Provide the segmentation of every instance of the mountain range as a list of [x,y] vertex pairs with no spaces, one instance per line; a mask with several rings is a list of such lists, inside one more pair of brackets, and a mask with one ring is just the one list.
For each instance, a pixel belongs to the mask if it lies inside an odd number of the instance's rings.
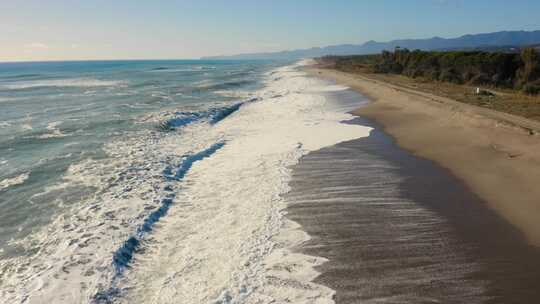
[[384,50],[392,50],[396,47],[412,49],[431,50],[461,49],[491,48],[500,46],[511,47],[518,47],[526,45],[540,44],[540,30],[535,31],[503,31],[490,33],[474,34],[465,35],[455,38],[446,38],[436,37],[425,39],[403,39],[384,42],[369,41],[362,44],[346,44],[321,47],[317,47],[306,49],[290,50],[277,52],[255,53],[241,54],[229,56],[221,56],[205,57],[201,59],[231,59],[254,60],[260,59],[289,60],[318,57],[328,55],[336,55],[371,54],[378,53]]

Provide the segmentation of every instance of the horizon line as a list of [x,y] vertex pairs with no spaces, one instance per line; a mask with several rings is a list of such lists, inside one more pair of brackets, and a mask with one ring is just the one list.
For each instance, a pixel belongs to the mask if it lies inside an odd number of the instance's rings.
[[[447,37],[435,36],[420,38],[398,38],[385,41],[367,40],[363,42],[355,43],[348,43],[332,44],[321,46],[316,46],[292,49],[285,49],[273,51],[246,52],[242,52],[226,55],[222,54],[214,55],[201,56],[197,58],[168,58],[150,59],[146,58],[120,59],[68,59],[64,60],[60,59],[44,60],[13,60],[5,61],[0,58],[0,64],[11,63],[41,63],[54,62],[86,62],[109,61],[163,61],[186,60],[210,60],[223,61],[240,60],[244,61],[249,60],[266,60],[264,59],[207,59],[210,58],[215,58],[239,56],[254,54],[267,54],[286,52],[291,52],[299,50],[318,49],[343,45],[362,45],[370,42],[385,43],[401,40],[424,40],[437,38],[448,39],[455,39],[466,36],[509,32],[535,32],[540,31],[540,28],[530,30],[521,29],[517,30],[504,30],[488,32],[472,33],[462,34],[458,36]],[[270,60],[277,60],[275,59],[267,59]]]
[[[266,61],[274,61],[277,59],[204,59],[206,56],[205,57],[193,58],[168,58],[150,59],[146,58],[128,59],[77,59],[55,60],[57,59],[49,60],[20,60],[6,61],[0,60],[0,64],[21,63],[38,63],[71,62],[102,62],[125,61],[204,61],[202,60],[211,61]],[[226,55],[219,55],[215,56],[207,56],[208,57],[215,57],[228,56]]]

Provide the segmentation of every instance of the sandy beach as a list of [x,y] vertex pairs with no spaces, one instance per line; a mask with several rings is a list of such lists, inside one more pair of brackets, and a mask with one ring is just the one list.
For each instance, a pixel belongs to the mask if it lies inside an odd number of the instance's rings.
[[[485,183],[503,183],[496,174],[507,174],[509,166],[499,165],[506,159],[514,160],[519,157],[499,157],[500,152],[483,151],[470,142],[460,142],[459,135],[465,133],[467,129],[454,136],[449,132],[442,132],[443,124],[434,120],[434,126],[430,128],[430,115],[442,114],[445,106],[438,106],[426,114],[406,110],[400,120],[398,114],[383,115],[395,98],[406,98],[403,94],[369,82],[358,82],[366,87],[354,86],[362,92],[368,91],[372,100],[379,93],[388,93],[374,102],[365,103],[365,97],[353,91],[340,92],[331,97],[348,104],[363,104],[358,111],[359,117],[349,123],[373,127],[370,137],[344,142],[307,154],[294,166],[290,192],[286,196],[288,218],[300,224],[311,238],[298,249],[301,253],[324,258],[328,261],[316,269],[322,274],[314,281],[335,290],[335,303],[527,303],[540,296],[538,285],[540,278],[540,249],[529,241],[534,239],[531,235],[523,233],[527,220],[534,220],[534,192],[514,193],[522,202],[529,198],[530,205],[525,205],[530,215],[519,218],[520,212],[507,212],[484,197],[452,168],[443,162],[444,158],[429,160],[428,156],[439,150],[446,151],[444,145],[464,145],[453,150],[471,157],[471,168],[489,166],[485,170],[493,174]],[[322,70],[325,75],[353,87],[357,82],[348,76]],[[505,126],[503,130],[509,134],[520,134],[520,130]],[[520,191],[516,187],[494,189],[494,195],[502,191]],[[482,178],[479,172],[470,172],[469,178]],[[402,134],[409,134],[405,146],[401,138]],[[512,209],[513,200],[502,207]],[[383,117],[380,124],[374,120]],[[451,157],[446,153],[442,153],[443,157]]]
[[444,98],[381,82],[359,75],[354,75],[327,69],[311,69],[311,73],[346,85],[368,97],[372,102],[356,111],[355,114],[372,119],[381,125],[387,133],[394,137],[398,145],[418,156],[434,161],[451,172],[501,216],[521,231],[532,244],[540,246],[540,186],[540,136],[536,135],[540,130],[540,123],[511,115],[467,105]]

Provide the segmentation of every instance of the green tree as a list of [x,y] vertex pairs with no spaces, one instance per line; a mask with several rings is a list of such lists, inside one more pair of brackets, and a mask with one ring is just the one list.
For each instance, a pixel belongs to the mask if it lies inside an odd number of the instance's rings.
[[521,53],[521,58],[523,65],[517,72],[517,80],[519,86],[523,86],[531,82],[538,80],[540,73],[540,57],[536,50],[532,48],[524,48]]

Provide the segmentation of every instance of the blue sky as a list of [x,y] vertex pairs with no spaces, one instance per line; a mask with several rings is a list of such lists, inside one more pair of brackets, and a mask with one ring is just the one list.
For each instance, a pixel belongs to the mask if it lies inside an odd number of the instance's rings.
[[463,34],[510,30],[540,30],[540,0],[400,0],[325,0],[250,0],[179,0],[175,1],[151,0],[30,0],[18,1],[0,0],[0,61],[25,60],[196,58],[202,56],[291,49],[346,43],[360,43],[370,40],[383,41],[400,38],[455,37]]

